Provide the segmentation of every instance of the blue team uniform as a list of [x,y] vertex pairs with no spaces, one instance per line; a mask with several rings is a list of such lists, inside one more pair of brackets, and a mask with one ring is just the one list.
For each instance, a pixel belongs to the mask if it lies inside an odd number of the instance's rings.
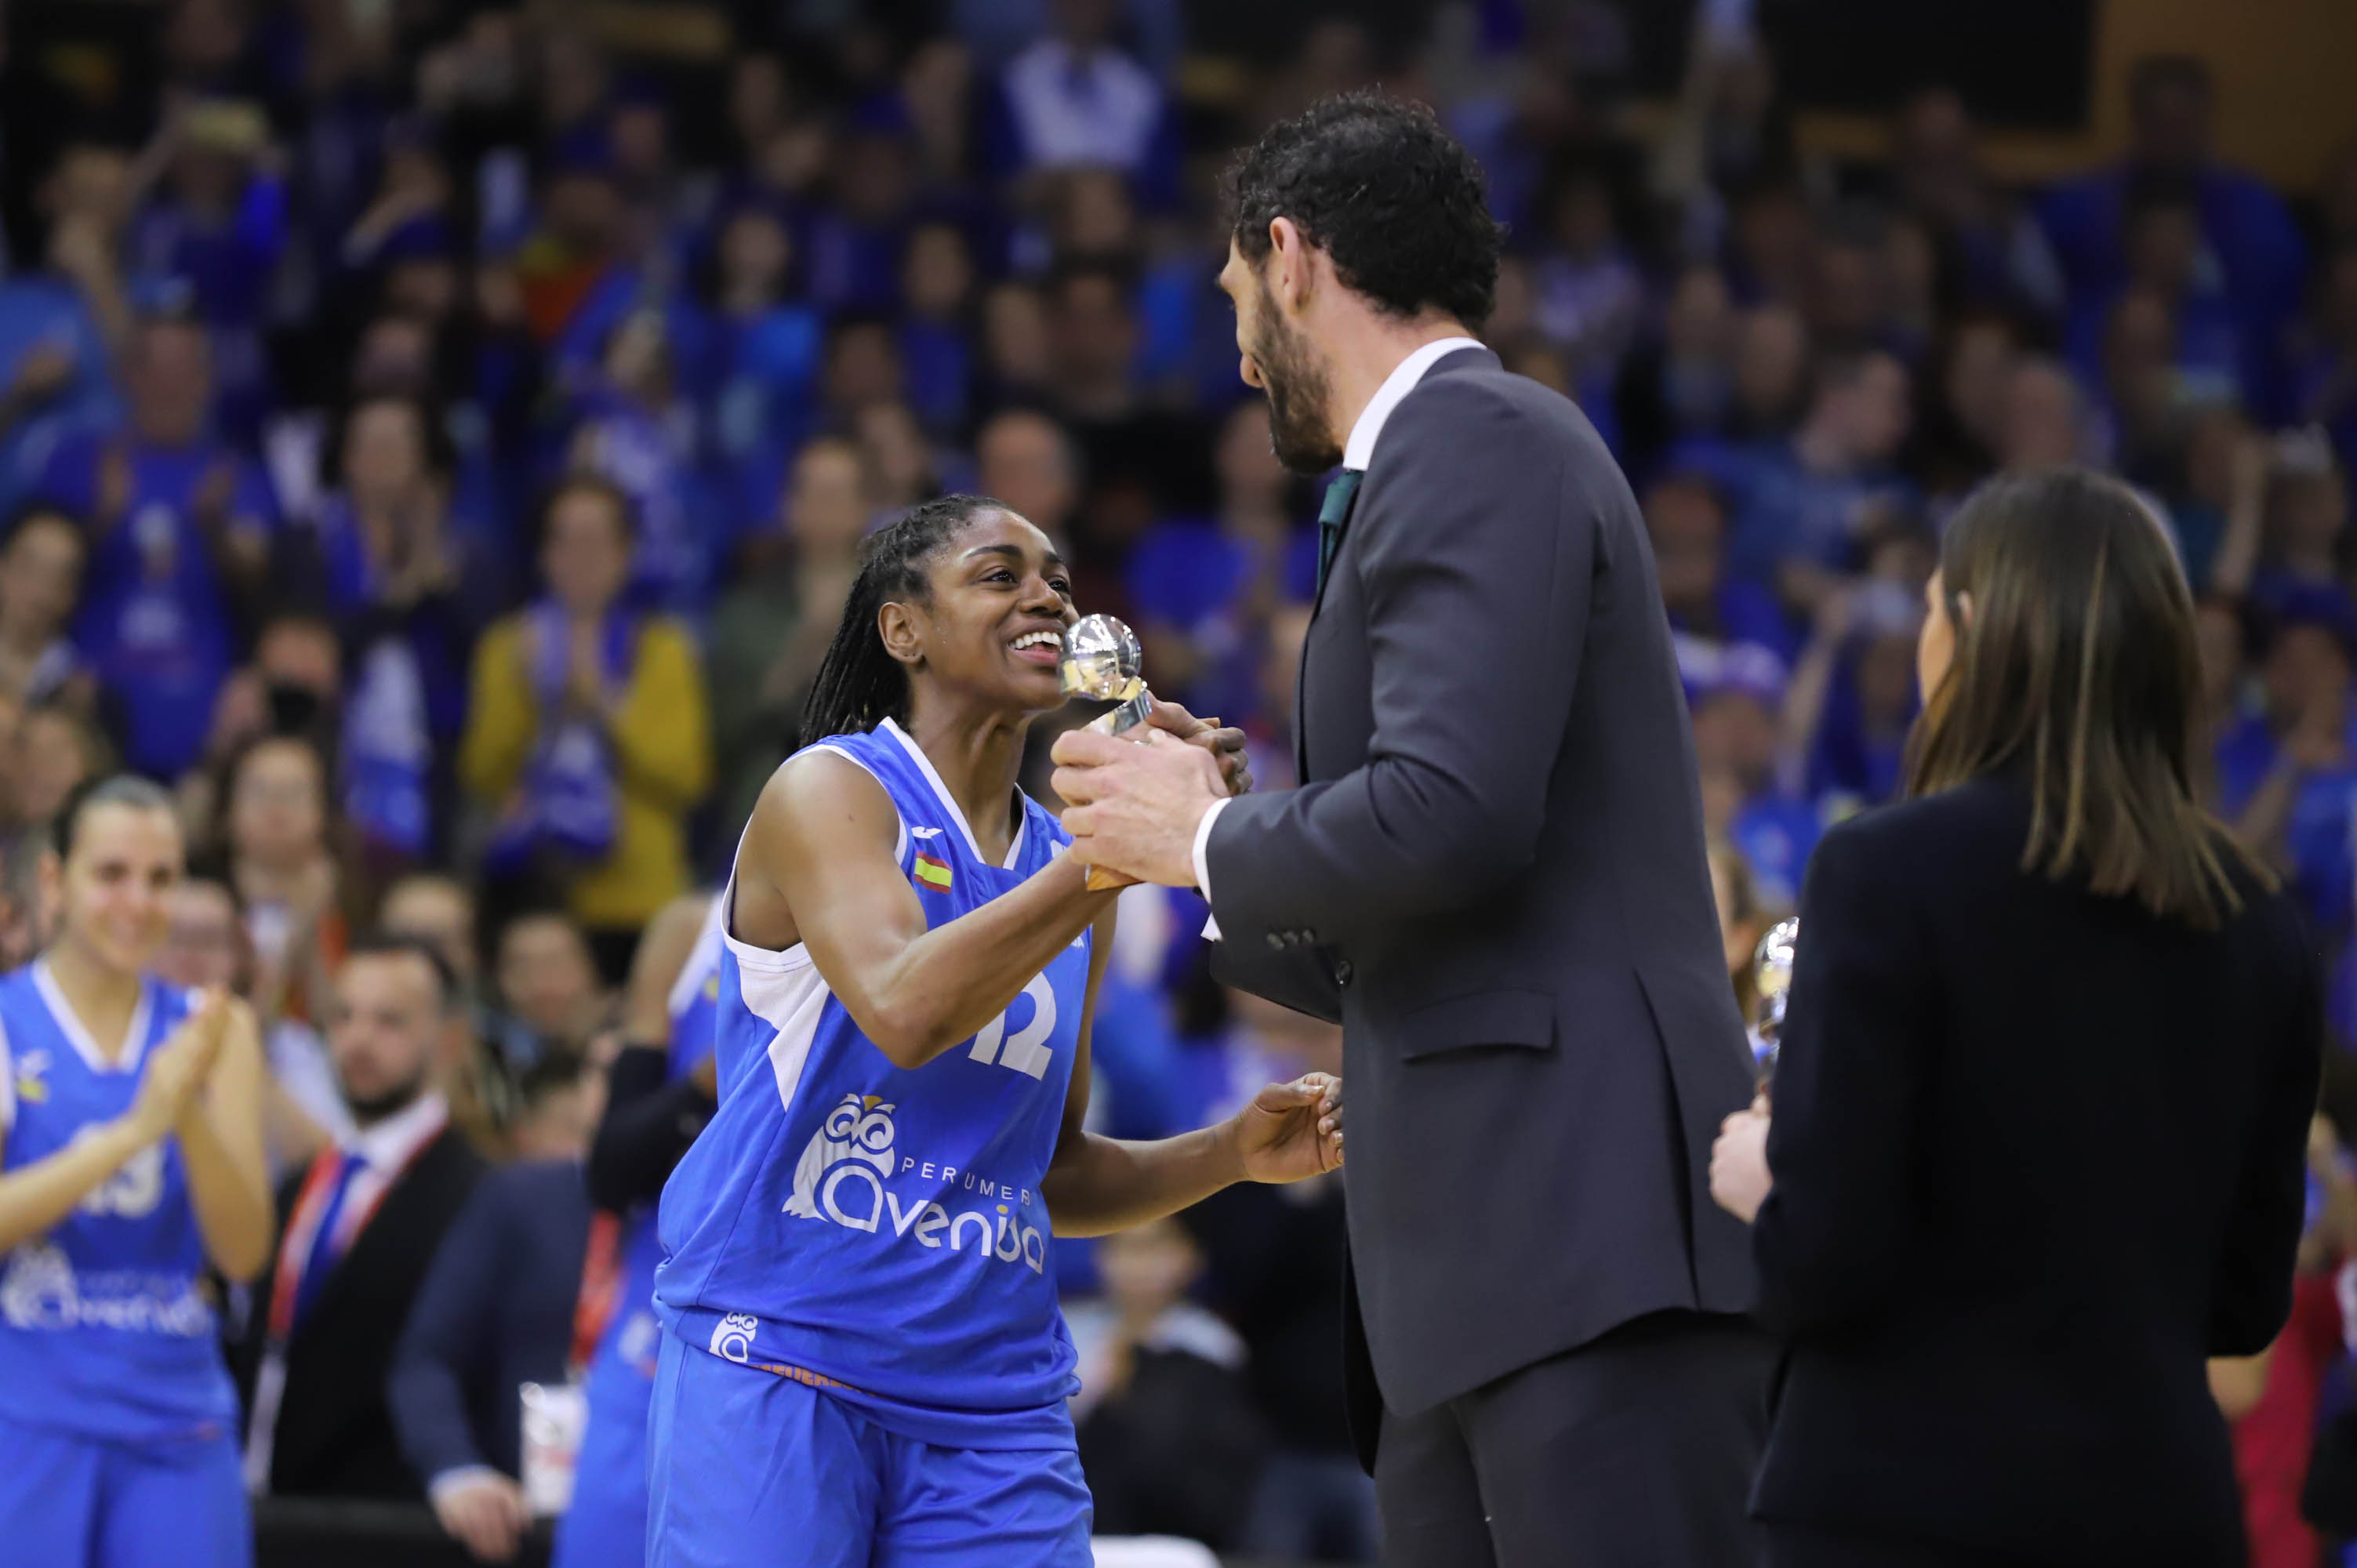
[[[178,1141],[168,1137],[137,1154],[49,1232],[15,1247],[0,1277],[0,1528],[7,1560],[77,1568],[209,1568],[251,1562],[250,1527],[235,1444],[237,1401],[219,1348],[216,1313],[199,1285],[207,1262]],[[63,1150],[91,1127],[129,1110],[149,1055],[188,1012],[189,993],[149,978],[118,1061],[107,1063],[51,980],[44,961],[0,978],[0,1168],[17,1170]]]
[[[782,1568],[1086,1568],[1090,1510],[1065,1402],[1076,1389],[1075,1352],[1056,1305],[1050,1221],[1039,1188],[1054,1152],[1071,1077],[1091,958],[1086,932],[1033,978],[999,1019],[917,1070],[898,1069],[862,1035],[801,947],[771,953],[725,934],[716,1034],[720,1109],[669,1181],[661,1205],[657,1314],[664,1326],[651,1423],[650,1563],[772,1563]],[[1044,810],[1026,799],[1023,825],[1003,865],[985,863],[963,818],[915,743],[888,720],[875,732],[820,742],[870,772],[887,790],[900,818],[897,859],[934,925],[968,914],[1037,873],[1070,841]]]
[[[588,1421],[576,1462],[574,1498],[556,1528],[552,1568],[640,1568],[646,1560],[648,1456],[646,1436],[661,1329],[654,1317],[654,1274],[662,1254],[651,1212],[631,1217],[623,1244],[623,1275],[612,1313],[586,1377]],[[670,998],[669,1074],[675,1081],[713,1053],[720,972],[719,900],[716,901]]]

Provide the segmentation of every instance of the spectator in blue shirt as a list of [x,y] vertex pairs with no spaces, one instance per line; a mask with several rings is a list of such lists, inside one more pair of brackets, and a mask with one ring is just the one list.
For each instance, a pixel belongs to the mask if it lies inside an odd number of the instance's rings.
[[571,442],[570,467],[603,477],[628,497],[637,521],[631,588],[643,601],[694,623],[709,607],[721,542],[720,507],[704,480],[693,403],[683,382],[683,352],[663,311],[651,306],[625,316],[607,340],[597,371],[577,386],[576,404],[581,417]]
[[185,295],[187,305],[212,331],[221,424],[229,434],[248,440],[257,432],[271,394],[263,336],[268,295],[289,235],[285,181],[273,167],[267,124],[258,103],[218,99],[196,104],[164,133],[172,154],[167,190],[137,219],[131,242],[138,273]]
[[1611,189],[1600,169],[1576,166],[1560,178],[1545,204],[1549,228],[1544,247],[1533,265],[1538,329],[1567,355],[1576,384],[1582,388],[1609,386],[1619,374],[1622,359],[1639,325],[1645,300],[1642,279],[1620,234]]
[[0,541],[0,694],[27,707],[58,700],[86,714],[93,711],[99,696],[94,681],[66,637],[81,591],[87,544],[77,521],[58,510],[36,505],[19,514]]
[[2072,301],[2068,329],[2069,350],[2083,378],[2100,377],[2104,328],[2122,295],[2141,290],[2169,311],[2179,395],[2190,401],[2235,403],[2265,409],[2268,370],[2264,340],[2256,343],[2226,290],[2222,268],[2202,237],[2194,189],[2189,179],[2154,173],[2139,177],[2126,192],[2123,214],[2126,273],[2120,287],[2104,295],[2082,295]]
[[2324,428],[2344,469],[2357,467],[2357,242],[2348,242],[2329,259],[2319,281],[2313,319],[2298,334],[2291,368],[2291,405],[2298,417]]
[[1012,407],[1037,406],[1047,399],[1051,371],[1046,306],[1040,290],[1029,284],[1012,280],[997,283],[985,293],[980,317],[979,347],[983,357],[976,386],[976,406],[986,414]]
[[2280,198],[2255,177],[2219,162],[2213,152],[2213,85],[2206,64],[2188,56],[2152,56],[2138,61],[2129,81],[2132,145],[2126,160],[2115,166],[2064,182],[2049,190],[2040,204],[2040,218],[2059,258],[2073,299],[2110,297],[2129,272],[2122,220],[2130,189],[2140,172],[2158,170],[2190,180],[2202,238],[2221,261],[2225,289],[2242,328],[2262,343],[2273,343],[2285,318],[2297,308],[2305,264],[2304,248],[2291,215]]
[[2062,308],[2063,282],[2057,261],[2035,219],[1990,178],[1982,166],[1970,115],[1961,96],[1951,88],[1933,85],[1911,95],[1892,124],[1891,160],[1896,194],[1908,209],[1929,226],[1955,287],[1971,304],[2051,320]]
[[463,727],[473,641],[500,608],[500,573],[475,542],[453,532],[447,514],[448,460],[425,406],[410,398],[378,394],[357,404],[345,421],[337,466],[341,487],[323,500],[312,530],[291,530],[315,550],[319,597],[336,620],[350,672],[341,740],[344,810],[371,854],[395,865],[417,862],[439,845],[436,823],[447,823],[457,799],[453,760]]
[[109,422],[118,415],[113,375],[114,356],[128,336],[131,315],[119,258],[131,176],[124,154],[95,144],[77,143],[63,150],[39,191],[39,204],[48,221],[43,269],[17,274],[0,286],[0,506],[13,506],[38,478],[38,467],[63,435]]
[[706,417],[711,444],[747,527],[766,512],[765,499],[776,495],[788,459],[810,429],[823,328],[816,312],[789,295],[794,252],[789,226],[773,205],[751,201],[732,212],[720,228],[715,256],[716,279],[712,306],[712,383]]
[[1176,121],[1162,84],[1113,41],[1114,0],[1053,0],[1053,31],[1009,60],[999,79],[992,138],[995,166],[1015,179],[1076,165],[1103,165],[1121,169],[1149,206],[1162,205],[1178,196],[1179,150]]
[[1731,570],[1740,577],[1774,587],[1786,601],[1806,607],[1817,596],[1812,585],[1848,564],[1857,541],[1873,518],[1873,501],[1905,493],[1905,485],[1890,466],[1911,422],[1909,373],[1894,357],[1880,351],[1833,360],[1818,372],[1807,416],[1788,441],[1762,455],[1747,475],[1731,549]]
[[1815,808],[1797,792],[1791,754],[1780,745],[1788,679],[1782,660],[1757,644],[1735,644],[1698,680],[1689,675],[1693,727],[1706,829],[1737,847],[1753,869],[1761,901],[1773,908],[1792,908],[1797,900],[1802,875],[1823,825]]
[[1678,273],[1663,310],[1659,338],[1630,355],[1613,397],[1613,411],[1623,439],[1618,456],[1640,482],[1652,472],[1660,451],[1674,441],[1716,437],[1728,430],[1736,418],[1735,346],[1738,325],[1723,274],[1709,263],[1693,263]]
[[901,265],[901,290],[908,311],[898,335],[910,406],[928,432],[937,437],[950,437],[965,427],[973,366],[969,340],[969,310],[974,272],[965,235],[955,224],[937,220],[919,225],[912,232]]
[[88,585],[76,638],[100,680],[119,696],[124,710],[125,762],[140,771],[170,779],[194,761],[203,743],[217,692],[241,639],[241,600],[261,584],[276,521],[274,502],[258,468],[210,435],[212,381],[207,334],[193,321],[151,317],[136,333],[125,375],[129,419],[124,431],[86,433],[59,444],[39,485],[44,496],[86,521],[92,539]]
[[1315,586],[1316,532],[1305,524],[1291,479],[1271,451],[1267,412],[1261,399],[1236,404],[1222,428],[1214,457],[1221,494],[1215,516],[1158,522],[1140,539],[1129,558],[1125,582],[1140,634],[1155,650],[1154,682],[1193,710],[1233,725],[1244,725],[1255,704],[1265,625],[1279,602],[1308,599]]
[[2357,814],[2357,733],[2351,698],[2352,656],[2357,658],[2357,607],[2335,588],[2311,588],[2293,594],[2276,612],[2262,663],[2266,706],[2228,731],[2217,754],[2221,811],[2243,841],[2285,870],[2321,933],[2346,933],[2357,889],[2357,861],[2352,861],[2352,827]]
[[1783,725],[1788,746],[1805,747],[1805,794],[1828,822],[1898,798],[1902,789],[1905,741],[1917,711],[1916,648],[1922,611],[1920,583],[1906,586],[1887,578],[1872,578],[1827,599],[1812,640],[1796,665]]
[[899,261],[907,241],[914,188],[912,139],[898,106],[880,100],[870,103],[837,144],[830,170],[831,202],[813,213],[802,232],[807,284],[812,301],[826,310],[889,311],[899,304]]
[[1772,593],[1760,584],[1735,578],[1727,574],[1727,510],[1720,491],[1701,474],[1674,471],[1652,483],[1643,495],[1643,510],[1661,589],[1673,631],[1682,646],[1689,640],[1721,648],[1733,643],[1755,643],[1788,659],[1798,651],[1798,638]]

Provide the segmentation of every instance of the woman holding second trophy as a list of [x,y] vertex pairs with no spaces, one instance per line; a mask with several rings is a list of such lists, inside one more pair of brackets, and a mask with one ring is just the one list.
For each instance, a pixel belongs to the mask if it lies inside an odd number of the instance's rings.
[[1771,1434],[1753,1498],[1775,1565],[2233,1564],[2244,1557],[2227,1431],[2205,1385],[2205,1359],[2258,1352],[2285,1321],[2304,1202],[2304,1155],[2323,1034],[2319,972],[2292,904],[2197,804],[2190,779],[2197,657],[2190,596],[2162,523],[2122,485],[2067,469],[1992,482],[1949,523],[1919,652],[1925,709],[1912,744],[1909,800],[1829,832],[1810,865],[1772,1104],[1729,1118],[1713,1159],[1713,1194],[1754,1227],[1763,1318],[1790,1346]]

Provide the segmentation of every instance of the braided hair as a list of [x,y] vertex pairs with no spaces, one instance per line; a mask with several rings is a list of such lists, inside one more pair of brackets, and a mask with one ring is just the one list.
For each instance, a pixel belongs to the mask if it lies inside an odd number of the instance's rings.
[[887,716],[905,725],[909,700],[908,674],[884,646],[877,626],[880,609],[888,601],[931,599],[926,561],[984,511],[1003,510],[1003,502],[972,494],[950,494],[920,504],[862,542],[860,568],[849,593],[841,621],[814,679],[802,714],[799,745],[807,746],[831,736],[870,731]]

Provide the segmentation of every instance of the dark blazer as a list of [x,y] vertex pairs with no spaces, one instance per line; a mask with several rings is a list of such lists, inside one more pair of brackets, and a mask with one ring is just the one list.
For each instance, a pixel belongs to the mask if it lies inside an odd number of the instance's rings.
[[[487,1166],[456,1127],[446,1127],[387,1193],[374,1216],[335,1267],[287,1346],[285,1386],[274,1431],[270,1490],[275,1495],[422,1499],[423,1483],[401,1455],[388,1411],[385,1381],[414,1298],[444,1235]],[[267,1330],[266,1282],[275,1277],[278,1247],[274,1247],[256,1308],[231,1354],[248,1418]],[[279,1192],[280,1247],[302,1182],[298,1172]]]
[[2322,1017],[2319,974],[2290,899],[2245,882],[2245,911],[2212,934],[2019,869],[2031,811],[2025,785],[1992,779],[1853,820],[1822,840],[1807,875],[1768,1151],[1775,1184],[1754,1228],[1763,1319],[1791,1345],[1753,1510],[1770,1521],[1944,1545],[1973,1560],[2213,1565],[2243,1562],[2241,1517],[2226,1428],[2205,1384],[2205,1358],[2260,1351],[2286,1320],[2304,1207],[2305,1144],[2319,1087]]
[[[1210,894],[1222,933],[1213,969],[1226,982],[1343,1025],[1350,1111],[1349,1230],[1363,1346],[1383,1401],[1407,1416],[1659,1309],[1744,1310],[1753,1294],[1743,1229],[1709,1201],[1706,1164],[1719,1121],[1751,1099],[1752,1071],[1715,922],[1688,718],[1641,515],[1608,451],[1573,403],[1468,348],[1437,361],[1383,426],[1305,643],[1297,714],[1301,789],[1236,800],[1219,814],[1207,847]],[[1375,1426],[1363,1380],[1352,1391],[1363,1452]]]
[[387,1390],[397,1434],[414,1473],[426,1483],[446,1471],[481,1464],[521,1477],[521,1387],[524,1382],[562,1383],[566,1378],[592,1210],[579,1160],[533,1160],[496,1168],[479,1183],[445,1237],[414,1303],[397,1349]]

